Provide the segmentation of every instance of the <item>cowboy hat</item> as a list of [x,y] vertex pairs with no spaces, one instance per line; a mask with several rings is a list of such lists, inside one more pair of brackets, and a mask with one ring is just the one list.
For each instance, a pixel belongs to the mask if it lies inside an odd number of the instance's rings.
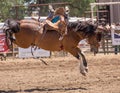
[[56,9],[54,13],[56,14],[54,15],[64,15],[65,13],[65,9],[62,7],[60,7]]

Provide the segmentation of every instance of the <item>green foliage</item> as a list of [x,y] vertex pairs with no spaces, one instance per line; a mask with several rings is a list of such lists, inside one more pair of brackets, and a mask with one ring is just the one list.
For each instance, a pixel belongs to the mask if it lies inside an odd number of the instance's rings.
[[[10,8],[12,5],[11,3],[7,2],[7,0],[1,0],[0,3],[0,8],[1,6],[0,13],[0,21],[3,21],[4,17],[5,19],[8,14],[9,17],[9,12],[8,12]],[[7,6],[7,7],[6,8],[6,6]]]
[[[16,5],[23,5],[27,2],[28,5],[31,1],[41,4],[39,3],[48,3],[46,4],[50,3],[63,2],[70,2],[71,4],[69,5],[70,9],[70,16],[84,16],[84,12],[87,10],[90,10],[90,2],[95,2],[95,0],[0,0],[0,8],[1,6],[0,13],[0,22],[1,22],[9,18],[17,19],[21,19],[26,15],[26,11],[29,10],[29,11],[33,10],[29,7],[21,7],[17,8],[13,6]],[[48,8],[47,6],[43,6],[42,8],[41,6],[41,13],[46,15],[48,14],[47,10]],[[56,5],[56,7],[60,7],[58,6]]]
[[[15,16],[16,12],[16,8],[14,7],[13,6],[17,4],[23,4],[24,2],[24,0],[0,0],[0,8],[1,6],[0,13],[0,22],[2,22],[9,18],[16,18],[16,14]],[[22,8],[22,10],[23,10],[23,9]],[[20,10],[20,12],[21,12],[21,11]]]
[[96,1],[94,0],[69,0],[67,1],[71,1],[70,10],[71,10],[70,15],[73,16],[84,16],[86,10],[90,10],[90,3]]

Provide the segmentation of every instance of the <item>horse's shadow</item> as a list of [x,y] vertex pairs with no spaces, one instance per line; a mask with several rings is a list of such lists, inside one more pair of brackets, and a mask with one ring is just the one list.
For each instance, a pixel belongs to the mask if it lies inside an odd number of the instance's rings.
[[27,93],[30,92],[28,93],[32,92],[31,93],[35,91],[41,92],[45,92],[46,91],[47,92],[54,91],[52,92],[57,91],[67,91],[78,90],[82,90],[80,91],[85,90],[87,90],[87,88],[79,87],[72,87],[70,88],[35,88],[22,90],[11,90],[5,91],[7,90],[0,90],[0,93],[11,93],[24,92],[24,93],[27,92]]

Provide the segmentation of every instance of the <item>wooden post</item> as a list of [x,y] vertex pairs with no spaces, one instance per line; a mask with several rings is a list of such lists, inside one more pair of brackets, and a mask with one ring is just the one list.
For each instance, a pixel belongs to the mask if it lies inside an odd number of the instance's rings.
[[13,60],[15,57],[14,46],[13,42],[12,44],[12,56]]
[[102,39],[102,47],[104,54],[106,54],[105,47],[105,36],[103,34]]
[[16,18],[17,20],[18,18],[18,8],[20,7],[16,6],[15,6]]

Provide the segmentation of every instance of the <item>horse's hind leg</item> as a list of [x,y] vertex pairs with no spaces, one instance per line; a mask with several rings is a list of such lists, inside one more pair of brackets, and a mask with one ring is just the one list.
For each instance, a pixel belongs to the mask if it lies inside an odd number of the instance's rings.
[[80,73],[84,75],[86,75],[86,74],[88,71],[87,63],[86,59],[84,55],[79,48],[75,47],[76,48],[72,48],[67,51],[72,54],[74,56],[79,60],[80,60],[80,56],[81,56],[80,67]]

